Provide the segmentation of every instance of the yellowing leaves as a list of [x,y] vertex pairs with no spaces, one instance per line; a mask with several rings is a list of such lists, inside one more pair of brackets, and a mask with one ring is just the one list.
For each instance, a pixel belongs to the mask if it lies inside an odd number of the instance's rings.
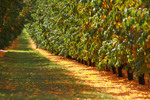
[[105,19],[106,17],[106,15],[104,15],[103,14],[102,19]]
[[93,25],[93,23],[90,23],[91,28]]
[[122,25],[119,21],[118,24],[121,28],[122,26]]
[[106,4],[105,0],[103,2],[104,7],[106,8],[110,7]]
[[119,10],[121,10],[121,6],[120,5],[118,6]]
[[91,14],[92,10],[93,9],[89,9],[89,13]]

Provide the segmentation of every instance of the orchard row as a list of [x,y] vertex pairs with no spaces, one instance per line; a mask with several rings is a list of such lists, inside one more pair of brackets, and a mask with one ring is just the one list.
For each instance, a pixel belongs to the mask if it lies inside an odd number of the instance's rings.
[[113,73],[116,73],[116,68],[118,71],[119,77],[122,77],[122,69],[127,70],[129,80],[133,80],[133,73],[136,73],[136,76],[140,84],[145,84],[144,77],[145,74],[150,76],[150,4],[150,0],[36,0],[36,2],[29,1],[29,7],[31,8],[28,13],[31,13],[32,19],[26,26],[27,30],[32,38],[39,47],[50,51],[53,53],[74,59],[75,59],[86,64],[97,66],[99,70],[105,69],[109,70],[112,69]]

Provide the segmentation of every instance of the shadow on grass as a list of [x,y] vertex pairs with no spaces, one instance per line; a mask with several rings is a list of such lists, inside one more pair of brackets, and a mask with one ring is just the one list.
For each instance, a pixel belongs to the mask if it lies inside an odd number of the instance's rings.
[[65,67],[57,65],[51,62],[46,58],[41,55],[36,51],[32,50],[30,47],[28,38],[27,34],[22,34],[15,49],[13,50],[9,50],[7,54],[5,56],[0,62],[0,71],[1,69],[0,78],[0,99],[22,100],[23,99],[38,99],[36,98],[43,100],[47,99],[51,100],[58,99],[78,99],[76,98],[84,99],[88,98],[89,99],[108,99],[113,98],[108,95],[107,95],[100,92],[100,89],[97,89],[84,84],[83,85],[81,80],[76,79],[72,76],[67,75],[67,73],[71,73],[69,71],[65,70]]

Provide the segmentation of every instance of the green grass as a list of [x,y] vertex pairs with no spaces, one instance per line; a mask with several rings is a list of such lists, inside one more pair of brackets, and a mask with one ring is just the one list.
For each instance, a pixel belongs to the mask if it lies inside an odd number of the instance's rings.
[[111,95],[105,94],[100,92],[100,89],[98,89],[82,84],[81,80],[77,79],[73,76],[70,76],[66,73],[70,73],[69,71],[65,70],[64,66],[57,65],[46,58],[35,50],[32,49],[30,45],[29,38],[28,34],[25,32],[23,32],[20,37],[20,39],[16,42],[18,43],[14,49],[12,50],[8,50],[8,52],[0,62],[0,100],[34,100],[38,99],[43,100],[70,100],[79,98],[80,99],[112,99]]

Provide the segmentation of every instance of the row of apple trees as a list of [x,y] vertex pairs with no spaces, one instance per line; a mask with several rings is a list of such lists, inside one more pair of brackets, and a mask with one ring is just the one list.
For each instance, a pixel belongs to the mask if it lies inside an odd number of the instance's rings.
[[99,70],[103,69],[107,70],[111,70],[115,73],[118,73],[119,78],[123,76],[122,69],[127,70],[129,80],[133,80],[133,73],[135,73],[136,77],[139,81],[140,84],[145,84],[144,76],[150,74],[150,0],[37,0],[34,5],[30,5],[30,13],[33,19],[34,20],[26,25],[27,30],[30,35],[35,42],[38,47],[51,51],[52,53],[75,59],[85,64],[96,66]]
[[23,13],[21,13],[23,8],[23,4],[24,6],[23,0],[0,0],[0,49],[3,49],[11,44],[14,39],[20,34],[24,26],[25,21],[23,15]]

